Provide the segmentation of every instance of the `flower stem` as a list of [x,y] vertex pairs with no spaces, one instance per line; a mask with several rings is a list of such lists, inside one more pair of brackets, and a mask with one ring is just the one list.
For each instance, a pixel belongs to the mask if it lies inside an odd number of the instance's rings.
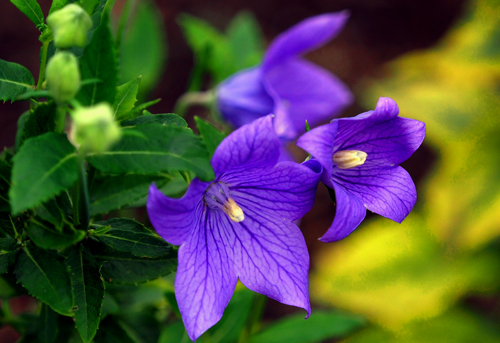
[[49,39],[45,41],[42,43],[41,54],[40,71],[36,89],[41,91],[45,76],[45,72],[47,60],[48,51],[48,47],[51,40]]
[[66,122],[66,112],[65,108],[61,107],[62,106],[57,106],[56,109],[56,113],[55,126],[54,131],[57,133],[62,133],[64,130]]
[[267,297],[260,294],[256,294],[256,298],[252,307],[249,314],[245,328],[242,331],[239,338],[238,343],[247,343],[254,332],[258,329],[260,325],[260,321],[267,301]]
[[187,111],[191,106],[195,105],[199,105],[209,107],[214,98],[214,92],[210,90],[211,91],[199,92],[188,92],[184,94],[179,98],[174,107],[174,113],[178,114],[179,116],[184,117]]
[[90,214],[89,205],[89,196],[88,192],[87,179],[84,154],[80,152],[78,158],[78,181],[76,185],[73,194],[73,220],[75,225],[79,225],[80,228],[87,229],[89,225]]

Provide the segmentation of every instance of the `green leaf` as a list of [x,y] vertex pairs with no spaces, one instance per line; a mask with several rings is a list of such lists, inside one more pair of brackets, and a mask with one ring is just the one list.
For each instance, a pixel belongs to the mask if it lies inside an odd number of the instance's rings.
[[251,12],[241,11],[234,18],[231,22],[227,30],[227,35],[234,57],[234,72],[246,68],[257,65],[260,61],[264,52],[264,39],[258,23],[256,19]]
[[115,110],[114,116],[116,120],[121,120],[123,116],[132,110],[137,100],[136,98],[139,88],[141,78],[140,76],[122,85],[117,88],[116,97],[113,106]]
[[157,343],[189,343],[190,341],[182,321],[178,321],[165,327],[161,332],[160,336]]
[[47,225],[42,222],[32,218],[29,225],[27,228],[27,232],[31,240],[39,247],[46,249],[60,249],[65,248],[83,240],[86,236],[86,231],[82,230],[75,230],[68,225],[64,226],[62,232],[56,230]]
[[172,113],[162,114],[152,114],[145,110],[145,114],[134,119],[121,122],[122,126],[137,126],[149,123],[158,123],[164,125],[184,127],[188,127],[187,122],[182,118],[176,114]]
[[97,231],[94,235],[101,242],[116,250],[129,253],[135,256],[140,257],[157,258],[168,254],[172,251],[172,246],[141,224],[131,219],[125,218],[114,218],[112,219],[92,224],[93,228],[107,227],[111,228],[106,232],[102,232]]
[[135,117],[141,113],[147,108],[161,101],[161,99],[156,99],[145,103],[143,103],[135,107],[130,111],[126,113],[122,116],[122,119],[130,119]]
[[15,239],[19,238],[22,230],[24,226],[24,222],[22,217],[13,217],[8,213],[0,213],[0,236],[6,237],[9,236]]
[[71,2],[73,2],[74,1],[66,0],[53,0],[49,12],[49,14],[63,8],[64,7]]
[[213,125],[199,117],[195,116],[194,118],[200,135],[202,138],[206,146],[209,153],[209,158],[211,159],[216,149],[222,141],[226,136],[225,134],[216,129]]
[[9,0],[37,26],[44,24],[44,18],[43,13],[40,6],[36,0]]
[[94,13],[94,10],[99,2],[99,0],[81,0],[81,4],[82,8],[84,8],[86,12],[90,15]]
[[95,342],[104,343],[137,343],[137,341],[131,338],[121,325],[110,316],[109,316],[101,322],[100,329],[96,335]]
[[132,22],[129,25],[121,48],[120,57],[120,65],[121,77],[122,83],[142,75],[141,86],[139,91],[141,98],[155,87],[161,76],[165,63],[167,46],[163,26],[163,19],[159,16],[160,11],[154,6],[153,2],[139,2]]
[[35,208],[36,217],[37,216],[43,220],[53,224],[57,231],[62,232],[65,221],[66,214],[62,208],[58,205],[57,199],[51,199],[46,202]]
[[17,128],[15,140],[15,151],[18,151],[21,144],[21,140],[24,129],[24,126],[27,120],[31,114],[31,110],[26,110],[18,119],[17,124]]
[[0,100],[6,101],[10,100],[11,102],[15,101],[18,96],[34,88],[34,79],[28,69],[18,64],[5,61],[0,59]]
[[12,186],[9,191],[10,200],[13,213],[18,213],[24,210],[31,208],[57,194],[73,185],[78,180],[77,161],[77,157],[75,153],[75,149],[68,141],[65,135],[50,132],[40,136],[32,138],[26,141],[14,158],[14,165],[12,171]]
[[80,245],[79,247],[74,247],[69,253],[66,262],[70,269],[70,274],[71,282],[75,298],[75,304],[78,308],[75,313],[75,317],[76,327],[82,339],[85,343],[90,342],[96,334],[99,324],[104,295],[104,285],[99,271],[99,267],[90,253],[86,250],[84,246]]
[[261,332],[251,337],[250,343],[276,343],[280,342],[295,343],[310,343],[321,342],[330,339],[343,337],[362,327],[366,324],[366,320],[362,317],[335,311],[316,311],[305,321],[303,313],[290,316],[272,324],[267,327]]
[[0,160],[0,212],[10,212],[10,208],[8,196],[8,191],[10,187],[11,173],[11,165],[4,160]]
[[38,106],[35,109],[28,117],[25,122],[24,125],[20,140],[20,146],[29,138],[38,136],[45,133],[49,132],[54,131],[55,126],[56,112],[57,106],[53,101],[48,103],[42,103]]
[[88,160],[95,167],[105,173],[119,174],[130,173],[157,174],[165,172],[184,171],[192,171],[202,180],[212,180],[214,175],[208,159],[208,154],[204,145],[199,137],[194,135],[190,129],[172,126],[167,126],[156,124],[144,124],[131,129],[123,130],[124,136],[110,151],[88,154]]
[[58,314],[55,312],[47,305],[42,303],[41,308],[40,314],[38,320],[38,337],[41,342],[46,343],[50,343],[54,342],[57,337],[59,329],[58,324]]
[[107,176],[100,178],[94,180],[91,190],[89,202],[91,215],[101,214],[133,204],[147,197],[149,188],[152,182],[156,183],[158,187],[161,187],[170,181],[171,177],[154,176],[144,175],[121,175],[119,176]]
[[101,252],[93,254],[98,262],[102,263],[101,272],[105,281],[112,283],[125,284],[134,284],[147,282],[172,273],[177,269],[177,255],[173,251],[169,255],[154,259],[138,257],[124,252],[118,252],[112,249],[108,248]]
[[0,274],[3,274],[7,272],[10,266],[14,263],[16,255],[17,255],[18,251],[1,251],[0,254]]
[[80,60],[81,75],[82,79],[100,79],[102,82],[82,86],[76,98],[84,105],[91,105],[105,101],[113,105],[115,100],[118,76],[117,62],[113,38],[109,25],[109,14],[104,11],[99,25],[93,34],[90,42],[85,49],[83,55]]
[[73,304],[73,296],[68,275],[64,266],[60,261],[60,257],[54,253],[40,249],[33,245],[28,243],[21,252],[18,258],[15,268],[15,273],[19,281],[28,291],[31,295],[48,304],[55,311],[63,315],[70,315]]

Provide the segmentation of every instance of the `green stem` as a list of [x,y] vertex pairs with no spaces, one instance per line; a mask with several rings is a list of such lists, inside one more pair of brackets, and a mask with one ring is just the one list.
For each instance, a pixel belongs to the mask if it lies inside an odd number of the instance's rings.
[[175,105],[174,109],[174,113],[178,114],[179,116],[184,117],[187,111],[191,106],[195,105],[199,105],[209,107],[214,97],[214,91],[207,91],[205,92],[188,92],[184,94],[180,97]]
[[64,130],[66,123],[66,111],[64,107],[58,106],[57,105],[56,110],[55,129],[53,130],[57,133],[62,133]]
[[72,198],[73,200],[73,219],[74,225],[79,225],[83,229],[87,229],[89,226],[90,215],[89,204],[89,197],[85,164],[85,154],[80,151],[78,158],[78,181],[75,186]]
[[116,50],[120,52],[121,43],[124,37],[125,28],[127,23],[128,23],[133,8],[135,3],[135,0],[126,0],[126,1],[123,7],[118,26],[117,30],[116,39]]
[[36,90],[41,90],[45,77],[45,72],[47,60],[48,51],[48,47],[51,40],[46,40],[48,41],[43,42],[41,50],[42,57],[41,58],[40,67],[40,71],[38,80],[36,88]]
[[117,0],[107,0],[107,1],[104,8],[104,12],[108,12],[106,13],[111,14],[111,10],[112,10],[116,1]]
[[240,335],[238,343],[247,343],[253,333],[259,329],[260,323],[265,306],[267,302],[267,297],[260,294],[256,294],[256,298],[252,307],[245,327],[242,331]]

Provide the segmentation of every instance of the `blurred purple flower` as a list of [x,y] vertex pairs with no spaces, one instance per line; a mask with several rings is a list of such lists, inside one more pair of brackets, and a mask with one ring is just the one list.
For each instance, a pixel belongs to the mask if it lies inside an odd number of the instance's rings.
[[234,126],[239,127],[265,115],[272,113],[276,115],[275,128],[281,140],[293,140],[305,131],[305,119],[309,120],[309,125],[314,126],[333,117],[353,101],[352,95],[344,83],[326,70],[307,61],[300,56],[325,44],[340,32],[349,16],[347,11],[333,13],[320,15],[306,19],[281,34],[272,42],[265,55],[261,65],[237,73],[220,84],[217,90],[217,100],[222,116]]
[[333,223],[321,240],[325,242],[337,241],[346,237],[365,219],[366,209],[400,223],[410,212],[416,201],[416,189],[410,175],[398,165],[410,157],[422,143],[425,135],[425,123],[415,120],[398,117],[399,110],[397,105],[391,98],[380,98],[374,111],[369,111],[352,118],[345,118],[334,120],[329,124],[313,129],[299,138],[297,145],[307,151],[323,165],[322,182],[334,190],[336,201],[336,213]]
[[293,221],[300,219],[312,207],[322,168],[318,161],[308,161],[302,165],[292,162],[278,162],[280,143],[273,127],[272,116],[266,116],[233,132],[218,147],[211,161],[216,177],[211,183],[193,179],[184,198],[172,199],[164,196],[153,184],[150,189],[147,206],[149,217],[157,232],[167,241],[175,245],[180,245],[178,256],[179,263],[175,283],[176,296],[185,326],[190,338],[194,340],[219,321],[234,291],[238,279],[249,289],[266,295],[283,303],[304,308],[309,313],[308,278],[309,258],[305,241],[300,230]]

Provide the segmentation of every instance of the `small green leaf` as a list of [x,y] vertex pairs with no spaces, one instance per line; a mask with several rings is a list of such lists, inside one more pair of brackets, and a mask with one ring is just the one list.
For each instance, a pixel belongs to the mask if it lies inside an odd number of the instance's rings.
[[100,329],[97,334],[95,341],[101,343],[138,343],[135,339],[131,338],[129,334],[124,329],[121,325],[110,316],[109,316],[101,322]]
[[162,74],[163,69],[165,65],[167,45],[162,24],[163,20],[160,15],[160,11],[155,7],[154,2],[139,2],[133,18],[127,29],[121,49],[120,60],[120,64],[121,78],[122,82],[130,80],[142,74],[141,86],[139,90],[140,98],[153,89],[154,89]]
[[172,126],[166,126],[152,123],[138,126],[132,129],[123,130],[124,136],[110,151],[88,154],[88,160],[94,167],[106,173],[117,174],[133,173],[148,174],[157,174],[165,172],[184,171],[193,171],[201,180],[211,180],[214,176],[213,171],[208,159],[208,154],[204,145],[199,137],[194,135],[190,129]]
[[250,339],[250,343],[276,343],[280,342],[295,343],[310,343],[321,342],[330,339],[343,337],[362,327],[366,324],[366,320],[362,317],[335,311],[316,311],[305,321],[304,314],[300,314],[289,316],[270,325]]
[[38,320],[38,337],[41,342],[46,343],[50,343],[54,342],[57,337],[59,329],[58,324],[58,314],[55,312],[47,305],[42,303],[41,308],[40,314]]
[[70,0],[53,0],[49,12],[49,14],[63,8],[64,7],[71,2],[70,1]]
[[199,117],[195,116],[194,118],[200,135],[202,138],[206,146],[209,153],[209,158],[211,159],[216,149],[222,141],[226,136],[225,134],[216,129],[213,125]]
[[24,125],[20,140],[20,146],[29,138],[38,136],[45,133],[53,131],[55,127],[56,111],[57,106],[53,101],[48,103],[43,103],[36,107],[34,111],[29,115],[24,124]]
[[117,88],[116,97],[113,106],[115,110],[114,116],[116,120],[120,120],[127,113],[132,110],[137,100],[137,95],[141,78],[140,76],[122,85]]
[[158,123],[164,125],[184,127],[188,127],[187,122],[182,118],[176,114],[172,113],[162,114],[152,114],[145,110],[143,115],[131,120],[123,121],[121,126],[137,126],[149,123]]
[[231,22],[227,30],[227,35],[233,54],[234,72],[246,68],[257,65],[260,61],[264,52],[264,39],[258,23],[255,17],[250,12],[242,11],[237,14]]
[[43,13],[40,6],[36,0],[9,0],[37,26],[44,24],[44,18]]
[[177,255],[173,251],[169,255],[154,259],[137,257],[131,254],[116,251],[110,248],[108,248],[103,251],[98,253],[93,253],[96,260],[102,264],[101,272],[105,281],[112,283],[125,284],[134,284],[147,282],[172,273],[177,269]]
[[107,176],[93,180],[89,202],[91,215],[102,214],[133,204],[143,199],[147,196],[149,188],[152,182],[156,183],[158,187],[161,187],[170,181],[169,177],[143,175],[131,175]]
[[74,247],[69,253],[66,262],[70,269],[70,277],[75,299],[75,304],[77,307],[75,314],[76,327],[82,339],[85,343],[90,342],[96,334],[99,324],[104,295],[104,285],[99,271],[99,267],[90,253],[86,250],[84,246],[80,245],[79,247]]
[[161,99],[156,99],[145,103],[143,103],[135,107],[131,110],[128,112],[122,115],[122,119],[129,119],[133,118],[137,116],[147,108],[161,101]]
[[94,236],[101,242],[118,251],[129,253],[135,256],[140,257],[157,258],[169,254],[173,247],[141,224],[131,219],[125,218],[114,218],[109,220],[92,224],[92,228],[107,227],[111,228],[107,232],[103,233],[96,232]]
[[60,249],[65,248],[83,240],[86,236],[86,231],[82,230],[75,230],[68,225],[64,226],[63,231],[61,232],[35,219],[31,219],[31,222],[27,228],[27,232],[31,240],[39,247],[46,249]]
[[65,135],[50,132],[40,136],[28,139],[20,149],[18,153],[14,158],[14,165],[12,171],[12,185],[9,191],[10,201],[13,213],[17,213],[35,206],[73,185],[78,178],[77,163],[77,157],[75,153],[75,149],[68,141]]
[[50,305],[53,310],[63,315],[70,315],[73,304],[73,296],[68,275],[64,266],[60,261],[60,257],[54,253],[40,249],[33,245],[28,243],[21,252],[18,258],[15,268],[15,273],[19,281],[28,291],[33,296]]
[[76,98],[84,105],[93,105],[105,101],[113,105],[115,100],[118,77],[117,61],[112,34],[109,25],[109,14],[104,11],[99,25],[93,34],[90,42],[85,49],[80,61],[81,76],[83,80],[88,79],[98,79],[103,82],[100,82],[82,86]]
[[4,101],[10,100],[11,102],[15,101],[18,96],[34,88],[34,79],[28,69],[18,64],[5,61],[0,59],[0,100]]

